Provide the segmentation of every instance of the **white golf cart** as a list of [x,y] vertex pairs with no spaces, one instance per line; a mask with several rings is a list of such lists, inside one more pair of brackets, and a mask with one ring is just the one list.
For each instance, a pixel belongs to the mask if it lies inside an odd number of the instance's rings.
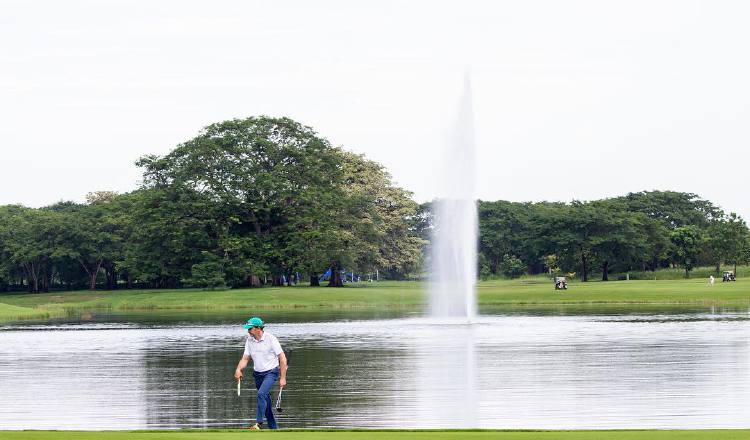
[[567,284],[566,277],[555,277],[555,290],[567,290]]

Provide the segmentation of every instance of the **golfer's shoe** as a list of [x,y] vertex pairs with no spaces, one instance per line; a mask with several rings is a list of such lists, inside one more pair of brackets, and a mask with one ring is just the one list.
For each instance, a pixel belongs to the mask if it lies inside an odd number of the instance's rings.
[[252,430],[261,430],[261,424],[257,423],[256,423],[252,425],[247,429]]

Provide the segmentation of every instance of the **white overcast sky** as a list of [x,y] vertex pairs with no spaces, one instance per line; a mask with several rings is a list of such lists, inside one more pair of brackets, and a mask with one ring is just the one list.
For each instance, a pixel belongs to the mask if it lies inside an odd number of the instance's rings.
[[87,192],[97,190],[133,191],[141,174],[132,162],[144,154],[165,154],[212,122],[255,115],[288,116],[312,127],[333,143],[385,164],[399,185],[413,191],[420,202],[438,196],[436,165],[444,150],[446,134],[455,123],[465,71],[471,71],[476,133],[477,197],[521,201],[593,199],[655,189],[694,192],[750,220],[750,198],[746,197],[747,168],[750,163],[750,3],[741,1],[551,1],[531,0],[499,1],[209,1],[17,1],[0,0],[0,204],[46,205],[62,199],[82,201]]

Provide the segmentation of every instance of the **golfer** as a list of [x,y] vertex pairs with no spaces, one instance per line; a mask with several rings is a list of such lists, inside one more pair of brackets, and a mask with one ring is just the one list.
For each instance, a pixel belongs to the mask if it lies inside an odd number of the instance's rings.
[[244,353],[237,366],[234,377],[238,379],[243,378],[243,371],[252,357],[253,364],[253,376],[257,390],[257,404],[256,423],[249,428],[256,431],[262,428],[264,415],[270,429],[277,429],[277,424],[274,416],[270,390],[274,383],[278,378],[280,387],[284,387],[286,383],[287,359],[277,338],[270,333],[264,331],[264,321],[258,317],[252,317],[243,327],[248,330],[249,335],[246,341]]

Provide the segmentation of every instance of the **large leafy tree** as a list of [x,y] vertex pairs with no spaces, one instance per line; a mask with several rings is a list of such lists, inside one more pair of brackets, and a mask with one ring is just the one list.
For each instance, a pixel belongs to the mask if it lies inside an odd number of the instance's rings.
[[[183,205],[197,203],[202,206],[197,218],[207,239],[193,248],[199,253],[176,267],[218,268],[217,261],[233,286],[243,279],[251,280],[259,273],[271,272],[276,282],[298,270],[308,272],[313,285],[325,267],[332,267],[333,276],[330,285],[341,286],[339,270],[344,267],[362,270],[380,268],[397,273],[407,272],[418,265],[424,242],[410,228],[410,219],[418,213],[418,206],[407,192],[393,185],[389,176],[382,166],[363,157],[333,147],[311,129],[286,118],[258,117],[212,124],[193,139],[180,145],[164,157],[146,156],[137,163],[144,168],[144,198],[170,194]],[[148,202],[143,210],[152,216],[136,224],[160,223],[156,230],[163,232],[179,226],[181,218],[150,210]],[[127,266],[135,270],[138,258],[129,258]],[[153,262],[161,252],[152,252],[145,260]],[[153,243],[154,236],[135,240],[141,243]],[[141,227],[135,237],[146,233]]]
[[19,244],[18,242],[22,224],[18,218],[28,209],[21,206],[15,205],[7,205],[5,206],[0,206],[0,290],[4,291],[8,289],[8,285],[12,283],[11,279],[15,276],[21,278],[26,274],[20,273],[16,254]]
[[225,222],[231,220],[217,221],[216,205],[207,197],[195,191],[178,184],[139,190],[129,196],[132,207],[124,226],[124,234],[128,243],[117,262],[118,267],[125,273],[129,285],[136,281],[158,287],[181,287],[183,280],[191,278],[193,266],[206,260],[204,251],[213,251]]
[[[145,170],[145,189],[178,192],[201,199],[214,210],[206,208],[203,212],[213,220],[209,226],[213,242],[199,250],[212,252],[224,261],[226,273],[233,279],[250,279],[260,271],[271,271],[277,279],[298,269],[307,269],[313,276],[323,269],[332,252],[343,253],[348,247],[340,224],[329,218],[346,211],[348,201],[344,192],[341,152],[315,133],[312,129],[286,118],[258,117],[212,124],[195,138],[181,145],[164,157],[146,156],[138,162]],[[343,242],[343,249],[337,248]]]
[[627,211],[620,205],[608,201],[592,202],[583,202],[575,201],[570,204],[545,203],[535,206],[536,214],[533,220],[533,229],[529,240],[540,255],[555,255],[555,263],[568,270],[580,270],[582,281],[588,281],[592,268],[598,266],[602,273],[602,280],[608,280],[610,270],[629,270],[643,263],[644,256],[648,250],[648,243],[642,231],[652,226],[652,221],[642,214]]
[[[526,203],[515,203],[503,201],[488,202],[480,201],[478,207],[479,226],[480,230],[479,251],[487,265],[487,270],[492,274],[498,274],[501,264],[506,257],[512,256],[521,261],[529,263],[540,260],[528,244],[531,237],[531,224],[530,220],[533,216],[533,205]],[[515,266],[520,265],[515,261]]]
[[623,203],[629,211],[645,213],[650,218],[658,219],[671,229],[691,225],[703,228],[707,227],[712,220],[721,217],[722,213],[720,209],[715,206],[709,201],[701,199],[697,194],[671,191],[645,191],[636,193],[630,193],[623,197],[613,198],[613,202]]
[[339,150],[345,179],[342,188],[348,201],[346,205],[346,215],[340,219],[341,240],[350,245],[347,257],[351,265],[361,271],[383,270],[396,278],[419,268],[422,262],[423,249],[427,241],[422,237],[425,218],[424,212],[418,204],[412,200],[411,193],[394,185],[390,175],[383,166],[360,155]]
[[715,263],[717,272],[719,272],[721,263],[725,263],[734,264],[734,269],[736,273],[736,266],[742,259],[743,250],[748,238],[748,228],[744,220],[734,213],[730,213],[712,221],[706,232],[707,251]]
[[571,204],[549,204],[542,207],[537,218],[536,229],[534,233],[535,239],[543,244],[536,246],[545,250],[544,254],[554,254],[560,256],[562,266],[570,268],[576,261],[581,273],[581,281],[587,281],[595,257],[594,248],[597,244],[603,231],[603,225],[600,217],[592,207],[582,202],[575,201]]
[[622,210],[619,205],[605,202],[592,202],[586,212],[593,217],[591,223],[594,227],[594,234],[591,238],[592,242],[592,252],[596,257],[601,269],[603,281],[609,281],[608,275],[611,269],[629,270],[641,262],[648,246],[645,235],[641,232],[651,220],[641,213],[635,213]]
[[26,208],[21,206],[7,206],[0,213],[0,242],[2,249],[4,273],[10,273],[14,265],[22,269],[23,275],[28,282],[30,292],[49,291],[55,271],[54,260],[68,256],[70,251],[65,242],[63,235],[65,228],[65,215],[56,211]]
[[121,257],[121,245],[123,238],[123,227],[121,213],[111,209],[105,204],[96,204],[88,205],[71,215],[68,220],[72,222],[66,230],[72,240],[68,254],[79,262],[89,278],[89,289],[95,291],[100,270],[109,273],[107,286],[112,289],[116,284],[116,273],[113,263]]
[[689,272],[694,268],[697,263],[703,241],[703,233],[698,227],[691,225],[674,228],[670,235],[670,238],[674,246],[674,260],[679,264],[683,266],[685,270],[685,277],[689,278]]

